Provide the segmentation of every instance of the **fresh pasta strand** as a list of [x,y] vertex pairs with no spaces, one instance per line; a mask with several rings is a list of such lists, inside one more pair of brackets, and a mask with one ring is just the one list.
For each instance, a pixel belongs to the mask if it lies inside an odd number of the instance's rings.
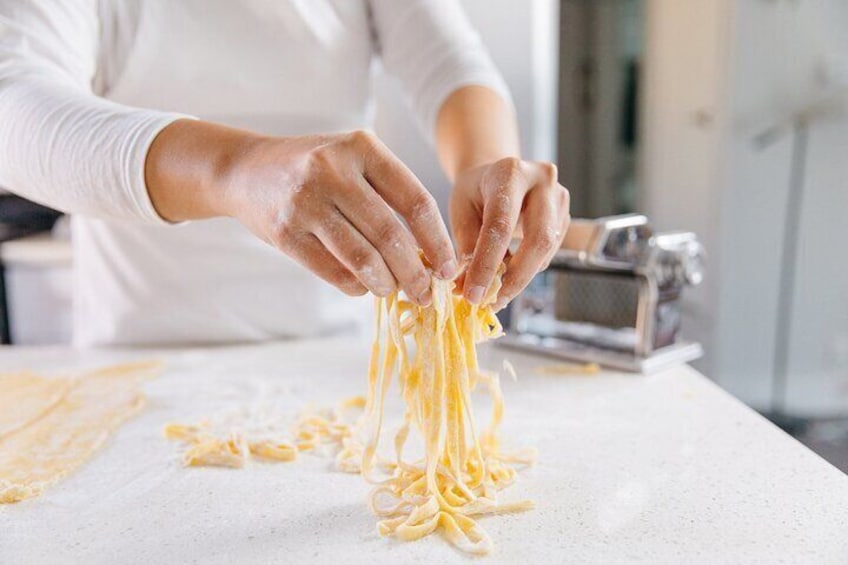
[[[350,437],[344,444],[338,460],[349,464],[360,455],[362,476],[376,485],[370,496],[370,508],[379,517],[378,532],[404,540],[416,540],[439,530],[458,549],[475,555],[491,551],[492,541],[474,518],[478,515],[522,511],[534,507],[531,500],[505,504],[497,502],[496,492],[515,482],[517,465],[531,464],[536,457],[533,451],[505,454],[500,451],[498,428],[502,418],[504,404],[498,374],[480,371],[477,356],[477,344],[501,336],[502,328],[490,307],[501,285],[499,276],[485,296],[481,306],[473,305],[453,293],[454,281],[434,279],[432,305],[424,309],[393,295],[376,301],[377,335],[374,342],[368,378],[369,390],[363,429],[367,435],[363,447]],[[381,461],[377,455],[382,425],[382,413],[387,389],[393,377],[397,378],[405,405],[404,424],[395,436],[395,461]],[[492,418],[485,430],[477,434],[470,395],[479,383],[485,384],[493,402]],[[412,426],[422,434],[425,450],[424,459],[412,462],[404,461],[403,449]],[[375,466],[389,472],[387,477],[376,477]]]
[[[360,474],[375,485],[369,497],[369,507],[378,517],[378,533],[405,541],[417,540],[439,530],[458,549],[473,554],[489,553],[493,542],[476,520],[479,515],[524,511],[535,506],[530,500],[507,503],[498,502],[496,493],[516,481],[517,467],[533,464],[536,454],[532,448],[510,453],[501,452],[498,430],[503,416],[504,402],[498,373],[480,370],[476,345],[503,335],[501,326],[491,307],[499,290],[502,270],[478,307],[453,294],[454,281],[433,278],[431,306],[422,308],[394,294],[375,300],[375,336],[369,364],[367,397],[353,397],[332,410],[309,411],[297,420],[291,430],[292,439],[284,439],[278,431],[258,438],[239,428],[218,429],[207,423],[190,426],[170,423],[165,429],[166,437],[190,444],[182,460],[186,466],[221,466],[240,467],[252,456],[274,461],[293,461],[301,451],[312,451],[320,445],[337,446],[336,464],[341,471]],[[392,380],[397,380],[405,407],[403,423],[393,438],[394,459],[378,455],[387,394]],[[492,413],[488,425],[478,433],[470,394],[482,384],[492,399]],[[404,448],[412,430],[417,430],[424,440],[424,459],[410,461],[404,459]],[[363,411],[355,424],[346,415],[349,410]],[[515,379],[515,370],[506,362],[505,370]]]

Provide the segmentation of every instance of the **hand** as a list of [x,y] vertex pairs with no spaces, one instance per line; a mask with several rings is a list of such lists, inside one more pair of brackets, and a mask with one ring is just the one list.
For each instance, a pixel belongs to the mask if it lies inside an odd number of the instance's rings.
[[[441,277],[452,277],[457,269],[453,247],[434,199],[415,176],[373,135],[364,131],[347,134],[263,139],[239,157],[227,182],[228,206],[232,213],[257,236],[283,251],[322,278],[350,295],[360,295],[369,290],[379,296],[386,296],[399,287],[413,300],[425,306],[430,303],[430,276],[419,254],[419,247]],[[398,212],[410,228],[403,225],[391,209]]]
[[494,309],[500,310],[527,285],[536,273],[547,267],[561,244],[570,220],[568,191],[558,183],[556,167],[552,163],[523,161],[517,158],[505,158],[495,162],[472,168],[458,175],[450,200],[450,218],[460,258],[472,257],[463,279],[462,292],[470,302],[479,303],[507,254],[509,245],[514,235],[520,233],[524,236],[514,256],[509,259]]
[[[198,120],[177,120],[162,130],[152,144],[145,161],[145,178],[151,201],[162,218],[177,221],[226,216],[235,217],[260,238],[283,251],[328,282],[350,295],[360,295],[369,290],[382,297],[400,288],[413,300],[423,305],[430,303],[430,274],[420,256],[420,248],[438,275],[449,279],[458,270],[453,248],[435,201],[416,178],[373,134],[359,131],[345,134],[295,137],[266,137]],[[393,209],[406,221],[408,228],[397,218]]]

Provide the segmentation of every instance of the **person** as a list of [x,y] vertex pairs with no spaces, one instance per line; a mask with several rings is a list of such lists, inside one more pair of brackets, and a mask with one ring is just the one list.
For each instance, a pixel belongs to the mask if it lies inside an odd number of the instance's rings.
[[[27,198],[73,214],[74,280],[74,340],[77,345],[240,342],[345,331],[357,318],[361,304],[338,293],[386,295],[398,289],[423,306],[430,302],[430,276],[453,277],[467,264],[457,283],[467,299],[476,303],[502,263],[513,235],[520,231],[524,239],[508,263],[497,305],[503,308],[553,256],[569,222],[567,190],[558,183],[555,165],[520,159],[514,111],[507,88],[457,0],[80,0],[0,0],[0,184]],[[371,82],[377,59],[399,82],[418,121],[435,146],[442,167],[453,184],[449,206],[454,246],[436,203],[415,175],[368,129],[372,116]]]

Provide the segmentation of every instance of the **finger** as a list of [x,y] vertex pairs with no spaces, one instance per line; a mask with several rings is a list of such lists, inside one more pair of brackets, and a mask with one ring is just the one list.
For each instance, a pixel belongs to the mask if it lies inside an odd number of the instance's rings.
[[412,235],[364,178],[360,177],[359,182],[354,184],[353,189],[341,192],[337,202],[338,208],[353,226],[360,231],[379,252],[399,285],[413,301],[425,306],[430,304],[430,288],[431,278],[420,257],[418,247]]
[[301,236],[290,240],[285,250],[289,256],[322,279],[350,296],[360,296],[366,293],[367,289],[359,281],[343,264],[336,259],[314,235],[309,233],[305,233]]
[[467,272],[467,268],[471,261],[473,253],[481,228],[480,210],[476,208],[470,200],[465,199],[452,198],[450,202],[450,214],[452,230],[457,248],[460,272],[454,280],[455,286],[453,291],[457,294],[463,294],[465,276]]
[[375,136],[368,134],[359,134],[357,141],[364,156],[363,165],[363,176],[388,205],[402,216],[434,270],[440,277],[451,278],[456,274],[457,264],[449,235],[435,200],[411,171]]
[[481,227],[481,211],[468,198],[451,198],[449,212],[460,265],[470,263],[479,235]]
[[508,161],[509,166],[502,168],[495,174],[489,177],[483,177],[481,189],[484,194],[484,204],[482,224],[473,254],[472,261],[466,274],[464,285],[464,297],[472,303],[479,303],[494,277],[504,258],[518,221],[522,205],[522,200],[527,188],[527,182],[519,160]]
[[553,186],[540,186],[533,189],[527,195],[525,208],[522,218],[524,237],[515,254],[511,259],[503,278],[503,285],[500,290],[495,308],[499,309],[527,286],[532,278],[548,263],[557,249],[562,238],[562,224],[559,185]]
[[314,233],[323,245],[367,288],[377,296],[387,296],[396,290],[396,281],[377,250],[337,209],[333,208],[321,222]]

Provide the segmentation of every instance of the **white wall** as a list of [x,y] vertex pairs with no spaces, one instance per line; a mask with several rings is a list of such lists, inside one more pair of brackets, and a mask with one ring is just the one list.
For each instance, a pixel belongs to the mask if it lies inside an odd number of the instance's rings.
[[787,409],[797,415],[819,415],[848,410],[848,264],[844,261],[848,230],[844,215],[848,207],[848,119],[835,104],[821,104],[831,98],[848,56],[848,4],[841,0],[799,1],[695,0],[683,3],[649,0],[644,169],[645,209],[662,227],[685,227],[697,230],[707,244],[709,273],[706,286],[690,297],[687,325],[705,343],[708,354],[701,367],[720,384],[756,407],[770,408],[776,364],[776,330],[779,319],[779,282],[782,271],[784,226],[788,211],[794,118],[809,114],[810,128],[796,262],[788,267],[794,282],[790,320]]
[[[559,25],[557,0],[531,0],[519,2],[507,0],[462,0],[470,19],[480,33],[496,64],[504,75],[514,99],[521,132],[522,151],[528,158],[550,160],[555,160],[556,124],[557,50]],[[440,169],[434,153],[414,124],[395,84],[390,78],[379,77],[376,88],[378,104],[376,128],[382,138],[436,196],[445,214],[450,186]]]
[[688,289],[685,295],[683,325],[686,337],[702,342],[707,355],[695,365],[709,375],[716,376],[716,303],[721,282],[717,266],[720,259],[720,192],[717,188],[722,182],[722,157],[725,134],[723,107],[727,85],[727,54],[722,48],[727,42],[730,27],[725,17],[729,0],[688,0],[684,2],[671,2],[667,0],[646,0],[645,13],[646,23],[640,115],[640,210],[646,212],[658,230],[686,229],[697,232],[707,250],[707,276],[699,287]]
[[811,127],[801,215],[798,259],[794,267],[795,285],[790,315],[791,325],[788,365],[789,375],[786,398],[787,409],[797,414],[848,414],[848,249],[848,220],[848,115],[837,118],[823,118]]

